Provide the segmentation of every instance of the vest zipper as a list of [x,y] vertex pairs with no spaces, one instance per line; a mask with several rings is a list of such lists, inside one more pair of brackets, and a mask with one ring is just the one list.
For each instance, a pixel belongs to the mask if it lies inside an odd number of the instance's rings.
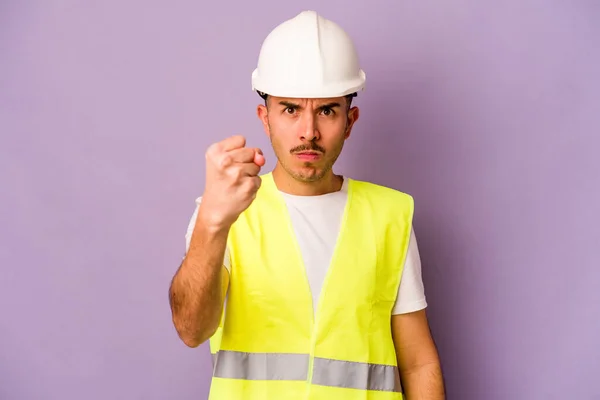
[[[306,273],[306,268],[303,264],[304,269],[304,273],[309,290],[309,296],[311,300],[312,308],[312,314],[311,335],[309,359],[309,364],[307,382],[307,399],[310,394],[310,384],[312,381],[314,370],[314,357],[316,345],[316,339],[318,331],[320,316],[320,309],[325,302],[325,298],[327,293],[328,282],[332,273],[332,270],[336,263],[340,246],[343,238],[342,236],[346,226],[353,193],[351,183],[349,183],[348,188],[347,200],[344,209],[337,240],[334,248],[328,269],[325,275],[320,294],[316,306],[312,301],[312,293],[310,293],[310,286],[308,283],[308,277]],[[296,250],[302,259],[300,250],[296,239],[295,244]],[[290,229],[294,230],[291,227],[291,223],[289,223]]]
[[311,304],[310,315],[310,337],[309,360],[306,384],[306,398],[310,397],[310,383],[312,380],[314,364],[314,351],[316,340],[316,317],[317,311],[315,307],[308,277],[301,250],[300,250],[296,234],[291,223],[287,206],[281,198],[281,204],[285,212],[288,229],[290,233],[297,258],[301,262],[298,266],[301,270],[305,283],[306,291]]
[[[316,306],[314,303],[306,268],[294,229],[291,222],[287,205],[282,197],[278,196],[279,203],[283,210],[286,217],[287,224],[298,259],[301,261],[300,265],[305,281],[306,288],[311,304],[311,325],[310,338],[309,361],[306,385],[306,399],[310,394],[310,388],[314,370],[314,358],[316,343],[316,337],[318,330],[318,317],[321,305],[324,301],[325,293],[331,272],[331,268],[335,265],[335,261],[347,220],[353,192],[352,182],[349,180],[347,198],[342,216],[342,220],[338,236],[323,284]],[[269,183],[276,188],[271,174]]]

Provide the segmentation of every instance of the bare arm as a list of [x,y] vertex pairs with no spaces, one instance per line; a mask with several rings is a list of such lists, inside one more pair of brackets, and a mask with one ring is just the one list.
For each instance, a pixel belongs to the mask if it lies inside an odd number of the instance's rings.
[[416,312],[392,316],[392,331],[403,389],[407,400],[445,400],[444,384],[440,362],[436,347],[430,332],[425,310],[421,310]]
[[210,338],[217,330],[222,313],[229,275],[223,263],[230,228],[240,215],[254,200],[261,183],[259,172],[265,161],[260,149],[245,147],[246,141],[244,137],[237,135],[211,145],[206,153],[206,178],[204,195],[201,203],[187,254],[171,283],[169,294],[173,322],[180,337],[185,344],[191,347],[196,347]]
[[210,338],[218,327],[222,313],[225,295],[227,290],[229,275],[223,264],[229,227],[218,227],[210,224],[205,216],[201,205],[192,236],[188,253],[172,281],[169,294],[173,322],[179,336],[184,343],[190,347],[196,347]]

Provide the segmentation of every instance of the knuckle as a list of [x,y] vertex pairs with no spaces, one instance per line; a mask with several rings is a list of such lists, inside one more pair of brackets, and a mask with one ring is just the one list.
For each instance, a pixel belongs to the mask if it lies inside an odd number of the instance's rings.
[[236,180],[240,180],[243,177],[244,173],[242,169],[243,168],[238,167],[236,168],[232,168],[232,173],[234,177]]
[[247,179],[242,182],[240,186],[243,193],[248,194],[251,192],[252,187],[251,183],[249,179]]
[[206,155],[209,156],[214,154],[218,152],[219,146],[219,144],[217,143],[213,143],[208,147],[206,151]]
[[230,155],[226,154],[225,154],[220,158],[219,162],[219,166],[222,168],[227,168],[233,164],[233,159]]
[[244,146],[246,141],[245,137],[242,135],[235,135],[231,138],[236,141],[235,142],[241,146]]
[[260,179],[253,177],[247,181],[247,190],[252,193],[256,193],[260,186]]

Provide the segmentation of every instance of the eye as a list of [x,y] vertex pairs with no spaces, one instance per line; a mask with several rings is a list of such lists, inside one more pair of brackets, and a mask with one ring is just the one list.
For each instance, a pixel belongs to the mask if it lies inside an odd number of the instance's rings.
[[322,113],[322,114],[326,116],[330,116],[334,114],[334,110],[330,108],[325,108],[321,111]]
[[292,115],[290,114],[294,114],[296,110],[294,107],[287,107],[285,110],[286,113]]

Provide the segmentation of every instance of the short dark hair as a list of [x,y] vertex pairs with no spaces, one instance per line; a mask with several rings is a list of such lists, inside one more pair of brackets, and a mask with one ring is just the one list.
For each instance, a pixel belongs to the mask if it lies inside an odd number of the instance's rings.
[[[357,97],[357,92],[355,92],[344,96],[346,99],[348,104],[348,108],[350,108],[352,101],[354,97]],[[258,95],[265,101],[265,105],[267,105],[268,94],[260,91],[257,91]]]

